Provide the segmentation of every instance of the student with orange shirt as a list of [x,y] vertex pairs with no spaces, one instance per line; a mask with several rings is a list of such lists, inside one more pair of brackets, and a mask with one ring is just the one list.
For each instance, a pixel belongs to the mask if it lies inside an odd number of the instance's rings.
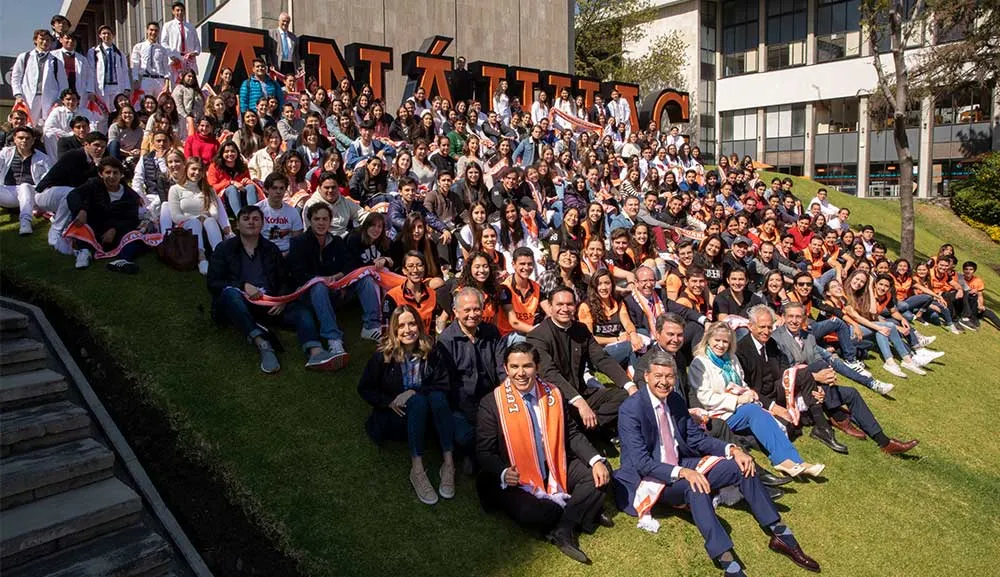
[[977,263],[968,261],[962,264],[963,274],[959,281],[965,293],[964,303],[965,307],[962,318],[959,322],[964,328],[974,331],[980,328],[980,319],[985,318],[997,328],[1000,329],[1000,319],[994,311],[985,307],[984,299],[985,285],[982,279],[975,274],[978,267]]
[[714,295],[708,290],[704,270],[697,266],[693,266],[687,270],[687,280],[683,287],[683,291],[676,300],[677,304],[693,310],[705,317],[708,321],[712,321],[712,307]]
[[632,369],[637,361],[636,353],[644,349],[647,343],[637,331],[624,305],[614,294],[614,281],[610,271],[603,269],[592,275],[588,287],[588,298],[579,304],[577,312],[577,319],[590,330],[594,338],[604,349],[606,353],[626,369]]
[[541,299],[540,286],[530,278],[535,266],[533,251],[527,247],[518,247],[512,254],[514,273],[500,284],[498,300],[501,310],[496,317],[496,323],[501,335],[506,337],[509,344],[524,341],[528,333],[545,317],[540,305]]
[[[667,297],[671,300],[677,300],[684,288],[688,272],[694,261],[694,241],[686,240],[678,244],[676,249],[677,259],[677,266],[671,269],[667,274],[663,282]],[[699,268],[704,276],[704,269]]]
[[946,301],[948,309],[952,319],[958,318],[962,300],[964,296],[964,292],[958,282],[954,269],[957,259],[952,254],[937,258],[928,275],[929,289]]

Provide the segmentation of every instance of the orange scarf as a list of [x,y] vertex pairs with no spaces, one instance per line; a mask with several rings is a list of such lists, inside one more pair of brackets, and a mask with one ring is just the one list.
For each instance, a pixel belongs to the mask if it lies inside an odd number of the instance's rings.
[[561,499],[567,490],[567,461],[565,449],[563,399],[559,390],[555,387],[536,379],[536,384],[532,392],[536,396],[541,415],[540,426],[545,446],[544,451],[549,477],[543,481],[530,418],[527,412],[530,408],[525,405],[520,392],[515,389],[507,378],[494,392],[499,418],[511,464],[520,474],[520,485],[537,497]]

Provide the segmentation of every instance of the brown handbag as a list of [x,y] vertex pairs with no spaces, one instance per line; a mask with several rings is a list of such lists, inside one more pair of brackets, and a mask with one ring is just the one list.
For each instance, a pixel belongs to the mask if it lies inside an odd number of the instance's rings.
[[189,230],[182,227],[175,227],[170,229],[158,248],[158,255],[161,260],[173,269],[180,271],[188,271],[196,269],[198,264],[198,238]]

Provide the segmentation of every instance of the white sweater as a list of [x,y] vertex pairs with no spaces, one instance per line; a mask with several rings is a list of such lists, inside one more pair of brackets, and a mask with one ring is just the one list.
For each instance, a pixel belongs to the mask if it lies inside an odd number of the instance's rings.
[[217,215],[217,204],[213,198],[208,211],[204,210],[204,194],[197,188],[197,184],[189,181],[184,185],[175,184],[169,189],[168,198],[171,218],[175,224],[180,224],[186,220],[204,215],[213,218]]

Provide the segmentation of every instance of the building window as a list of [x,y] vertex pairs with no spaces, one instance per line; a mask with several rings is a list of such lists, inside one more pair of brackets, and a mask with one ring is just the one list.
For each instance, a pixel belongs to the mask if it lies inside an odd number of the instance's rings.
[[772,70],[805,64],[806,41],[807,31],[807,0],[767,0],[767,70]]
[[698,89],[698,142],[703,157],[707,160],[714,160],[716,141],[715,113],[716,109],[716,87],[717,69],[716,65],[717,45],[717,3],[713,0],[703,0],[701,4],[700,41],[700,77]]
[[725,77],[758,71],[758,50],[759,42],[758,19],[758,3],[741,0],[728,0],[722,4],[724,71]]
[[721,128],[721,145],[722,153],[728,155],[734,153],[741,157],[748,156],[755,157],[756,153],[758,132],[757,113],[756,109],[744,109],[746,110],[728,111],[720,114]]
[[850,98],[815,102],[814,106],[816,122],[816,134],[822,134],[846,132],[857,132],[859,128],[859,114],[858,99]]
[[150,9],[149,16],[150,14],[149,22],[160,22],[161,24],[166,22],[164,15],[170,13],[164,10],[164,0],[150,0]]
[[992,110],[992,96],[990,88],[982,88],[975,86],[957,89],[950,94],[941,96],[936,100],[934,113],[935,125],[954,124],[967,124],[985,122],[989,122]]
[[817,7],[815,28],[817,46],[816,57],[818,62],[822,62],[860,55],[861,42],[860,21],[860,0],[820,0]]
[[767,138],[799,137],[805,135],[805,109],[804,105],[783,105],[785,106],[769,107],[766,110],[766,134]]

